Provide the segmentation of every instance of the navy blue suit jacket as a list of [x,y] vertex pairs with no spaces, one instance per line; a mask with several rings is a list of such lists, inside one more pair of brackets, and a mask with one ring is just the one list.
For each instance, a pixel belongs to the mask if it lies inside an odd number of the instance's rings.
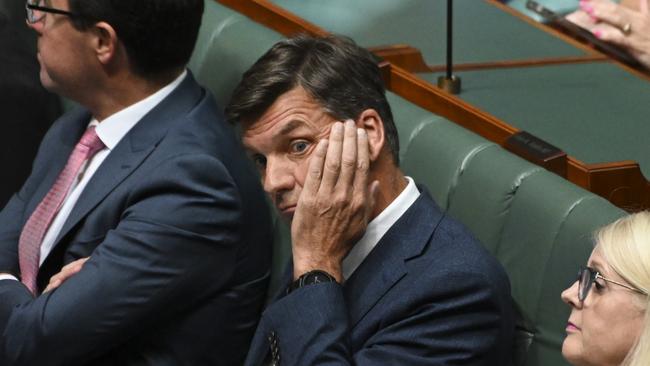
[[[0,365],[235,365],[243,361],[264,301],[270,265],[271,225],[259,179],[230,127],[221,116],[212,97],[189,76],[169,96],[142,119],[119,143],[92,177],[67,220],[54,248],[41,267],[38,278],[41,291],[62,266],[79,258],[91,257],[82,270],[56,290],[34,298],[19,281],[0,280]],[[51,187],[90,120],[88,110],[77,110],[57,120],[42,142],[31,176],[0,214],[0,271],[20,275],[17,254],[18,238],[25,222]]]
[[245,365],[260,365],[274,347],[280,365],[450,365],[510,366],[514,326],[509,281],[501,266],[468,232],[462,225],[442,213],[427,193],[423,192],[417,200],[387,233],[343,286],[335,283],[308,285],[278,299],[263,312]]

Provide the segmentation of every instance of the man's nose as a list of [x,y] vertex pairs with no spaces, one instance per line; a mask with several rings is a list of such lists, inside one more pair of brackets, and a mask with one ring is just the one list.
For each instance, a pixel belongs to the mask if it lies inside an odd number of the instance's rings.
[[43,25],[44,21],[42,20],[38,21],[34,23],[30,23],[30,22],[26,20],[26,22],[27,26],[33,30],[39,35],[43,34],[42,33]]
[[293,189],[294,180],[290,165],[285,162],[283,162],[279,159],[272,158],[268,158],[267,161],[263,179],[263,188],[268,194],[272,195]]

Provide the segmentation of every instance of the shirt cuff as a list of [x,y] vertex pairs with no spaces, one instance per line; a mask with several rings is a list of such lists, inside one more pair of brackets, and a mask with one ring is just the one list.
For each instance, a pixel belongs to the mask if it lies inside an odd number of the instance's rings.
[[7,274],[4,274],[0,275],[0,280],[13,280],[18,281],[18,280],[15,276]]

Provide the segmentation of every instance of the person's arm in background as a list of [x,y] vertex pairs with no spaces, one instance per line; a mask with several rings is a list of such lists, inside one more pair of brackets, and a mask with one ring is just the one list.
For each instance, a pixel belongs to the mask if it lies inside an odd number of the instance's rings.
[[649,0],[623,0],[618,4],[610,0],[581,0],[580,9],[573,13],[568,15],[567,19],[589,30],[597,37],[603,40],[617,45],[627,50],[646,68],[650,69],[650,21]]

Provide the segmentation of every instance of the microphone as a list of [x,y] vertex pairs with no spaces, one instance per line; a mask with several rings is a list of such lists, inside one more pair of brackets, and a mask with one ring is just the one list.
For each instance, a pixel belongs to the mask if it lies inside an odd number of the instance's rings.
[[447,41],[446,68],[446,75],[438,77],[438,87],[452,94],[459,94],[461,90],[461,82],[460,78],[453,74],[453,4],[452,0],[447,0]]

